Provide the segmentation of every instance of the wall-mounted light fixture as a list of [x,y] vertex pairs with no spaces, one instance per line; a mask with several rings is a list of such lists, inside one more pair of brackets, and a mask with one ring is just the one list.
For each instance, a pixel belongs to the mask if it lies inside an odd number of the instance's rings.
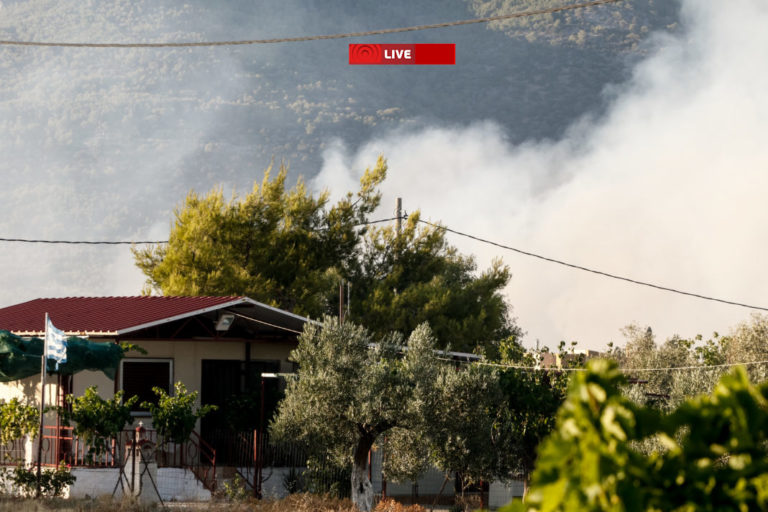
[[217,322],[215,328],[216,331],[226,331],[230,328],[234,321],[236,315],[229,313],[220,314]]

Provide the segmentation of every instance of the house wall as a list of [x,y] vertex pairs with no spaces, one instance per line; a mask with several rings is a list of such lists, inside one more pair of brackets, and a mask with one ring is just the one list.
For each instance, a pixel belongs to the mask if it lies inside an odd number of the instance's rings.
[[[131,352],[126,355],[127,359],[159,358],[173,360],[173,382],[180,381],[184,383],[189,391],[200,391],[201,381],[202,359],[245,360],[245,342],[215,341],[131,341],[147,351],[146,355],[135,352]],[[287,342],[251,342],[251,360],[281,360],[281,371],[289,371],[293,368],[288,357],[295,344]],[[114,383],[100,372],[86,372],[75,374],[73,385],[73,391],[76,396],[82,394],[88,386],[98,385],[100,397],[112,397],[114,392]]]
[[[128,352],[126,359],[154,358],[173,359],[173,382],[180,381],[186,385],[188,391],[201,391],[202,359],[245,360],[246,341],[157,341],[153,340],[131,341],[149,352],[145,355],[135,352]],[[96,386],[99,395],[106,399],[113,397],[120,381],[119,373],[115,381],[111,380],[101,371],[84,371],[73,375],[73,395],[82,397],[87,387]],[[40,376],[36,375],[25,379],[0,384],[0,399],[8,401],[16,396],[24,403],[40,406]],[[252,360],[280,360],[282,373],[292,371],[292,363],[288,361],[289,354],[296,344],[287,341],[277,342],[267,342],[255,341],[250,343]],[[50,375],[46,383],[46,405],[55,404],[57,380],[55,375]],[[55,413],[47,413],[46,424],[50,425],[56,421]],[[140,420],[149,428],[151,424],[148,417],[137,418],[136,423]]]
[[[138,341],[131,341],[147,351],[146,355],[134,351],[127,354],[125,359],[171,359],[173,370],[172,382],[180,381],[184,383],[188,391],[201,391],[202,360],[207,359],[230,360],[245,360],[246,342],[240,341],[159,341],[152,340]],[[292,370],[292,363],[288,361],[289,354],[296,344],[285,341],[281,342],[251,342],[251,360],[280,360],[281,371],[287,372]],[[101,372],[85,372],[75,374],[73,381],[73,393],[77,396],[82,395],[87,387],[94,385],[98,386],[99,395],[105,398],[110,398],[114,395],[115,385],[119,386],[120,378],[119,373],[115,382],[111,381]],[[136,424],[140,419],[146,427],[151,427],[151,418],[137,416]]]
[[[39,405],[40,397],[40,374],[20,380],[8,382],[0,383],[0,398],[4,401],[8,401],[14,398],[18,398],[23,403]],[[46,402],[50,404],[49,399],[55,397],[55,380],[54,383],[47,383],[46,389],[47,391]]]
[[[22,404],[31,405],[39,408],[41,397],[41,380],[39,374],[21,380],[8,382],[0,383],[0,400],[7,401],[17,397]],[[56,405],[57,384],[58,380],[55,375],[49,375],[46,380],[45,391],[45,406]],[[46,414],[46,424],[50,424],[51,421],[55,422],[56,415],[52,411]]]

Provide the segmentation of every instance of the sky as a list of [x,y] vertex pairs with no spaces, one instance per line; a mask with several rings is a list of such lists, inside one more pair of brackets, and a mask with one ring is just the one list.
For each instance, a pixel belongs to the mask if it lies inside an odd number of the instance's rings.
[[[421,210],[423,218],[509,246],[607,272],[683,290],[764,307],[768,273],[761,260],[768,243],[760,231],[768,219],[763,197],[768,181],[768,150],[762,139],[768,128],[768,72],[761,63],[768,50],[768,5],[761,1],[703,2],[685,0],[679,17],[682,30],[651,32],[623,69],[593,88],[591,99],[569,111],[563,102],[560,130],[537,130],[536,119],[547,116],[560,97],[514,98],[498,104],[483,95],[484,88],[503,93],[484,66],[472,67],[471,44],[525,45],[485,26],[408,36],[407,42],[457,42],[457,67],[406,72],[401,69],[349,70],[345,42],[290,48],[96,51],[55,48],[0,48],[0,177],[3,181],[0,237],[153,240],[167,238],[173,209],[191,188],[204,191],[216,185],[244,191],[273,158],[288,158],[294,173],[307,173],[311,187],[338,195],[354,188],[360,173],[382,153],[390,164],[380,216],[390,217],[400,196],[407,211]],[[622,340],[620,329],[630,323],[651,326],[659,338],[724,332],[749,317],[750,310],[650,289],[545,262],[452,235],[448,239],[486,268],[493,258],[502,258],[514,276],[505,292],[528,345],[577,340],[582,347],[599,349]],[[317,14],[293,1],[274,20],[254,6],[211,13],[202,2],[60,2],[32,0],[3,3],[0,9],[1,39],[119,41],[237,39],[379,28],[383,14],[376,12],[312,24]],[[3,243],[1,255],[0,307],[42,296],[139,294],[144,280],[126,247],[51,246]],[[476,16],[457,0],[438,15],[426,8],[388,21],[392,27]],[[539,110],[513,115],[501,115],[527,101]],[[565,51],[540,44],[536,56]],[[318,51],[325,60],[340,56],[323,67],[312,61]],[[410,81],[418,102],[407,101]]]

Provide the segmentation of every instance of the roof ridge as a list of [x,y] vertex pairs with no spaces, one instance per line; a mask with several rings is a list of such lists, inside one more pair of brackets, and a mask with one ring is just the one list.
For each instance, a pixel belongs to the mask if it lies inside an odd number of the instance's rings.
[[241,299],[247,297],[243,295],[160,295],[107,295],[103,296],[75,296],[53,297],[40,297],[24,302],[31,302],[41,300],[62,300],[85,299],[170,299]]

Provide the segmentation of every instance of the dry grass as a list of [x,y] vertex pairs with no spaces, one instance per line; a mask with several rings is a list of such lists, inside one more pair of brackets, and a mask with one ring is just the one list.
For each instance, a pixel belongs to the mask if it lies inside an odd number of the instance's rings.
[[72,500],[57,498],[36,499],[28,498],[0,498],[0,512],[46,512],[50,511],[67,512],[99,512],[103,511],[126,512],[145,512],[158,511],[159,507],[148,505],[141,505],[134,500],[114,500],[110,498],[94,499],[84,499]]
[[[218,512],[358,512],[350,500],[310,494],[295,494],[280,500],[253,500],[237,503],[214,502],[210,503],[167,503],[171,510]],[[0,512],[47,512],[51,511],[64,512],[158,512],[163,509],[158,505],[142,505],[132,500],[112,500],[107,498],[92,500],[45,499],[39,500],[29,499],[1,498],[0,503]],[[427,512],[424,507],[417,505],[403,505],[391,499],[379,503],[373,512]]]
[[404,505],[399,503],[392,499],[387,499],[380,502],[376,507],[374,512],[426,512],[426,510],[423,506],[417,505]]
[[[222,512],[226,511],[239,512],[358,512],[350,500],[310,494],[293,494],[283,499],[275,500],[250,501],[245,503],[220,505],[208,508],[208,511]],[[427,512],[424,507],[417,505],[403,505],[391,499],[380,502],[373,512]]]

